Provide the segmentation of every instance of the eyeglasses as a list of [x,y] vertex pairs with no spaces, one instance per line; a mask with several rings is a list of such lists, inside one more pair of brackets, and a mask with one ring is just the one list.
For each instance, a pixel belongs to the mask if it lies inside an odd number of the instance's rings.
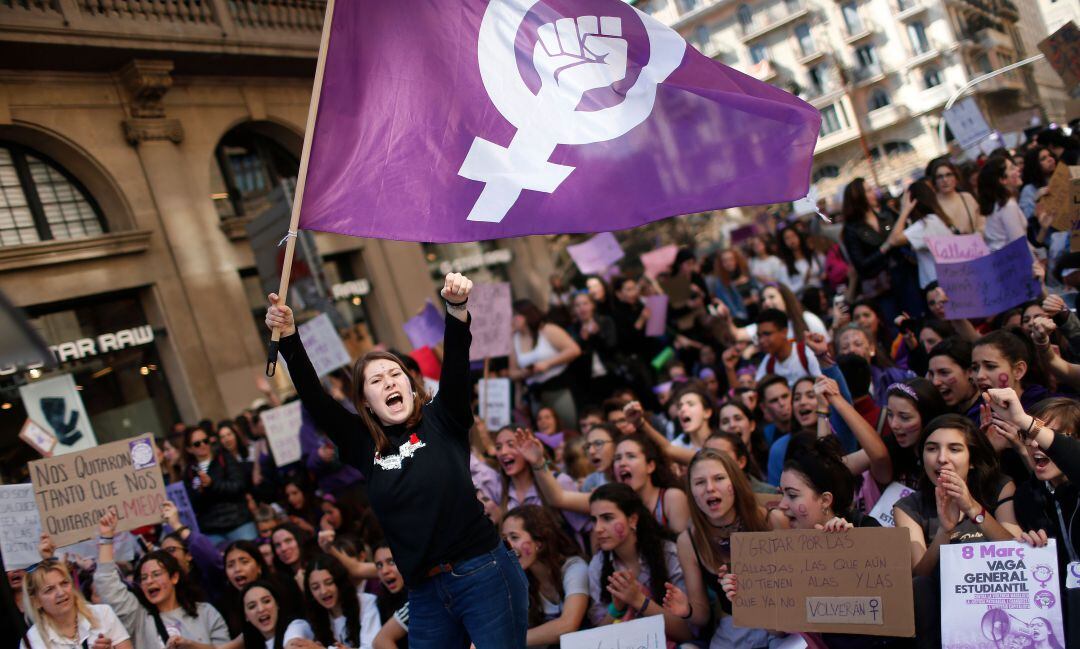
[[191,442],[190,446],[193,448],[198,448],[207,445],[207,447],[210,443],[208,439],[202,439],[196,440]]
[[586,443],[584,446],[587,451],[589,450],[596,449],[597,451],[601,450],[606,445],[613,442],[609,440],[597,440],[595,441]]

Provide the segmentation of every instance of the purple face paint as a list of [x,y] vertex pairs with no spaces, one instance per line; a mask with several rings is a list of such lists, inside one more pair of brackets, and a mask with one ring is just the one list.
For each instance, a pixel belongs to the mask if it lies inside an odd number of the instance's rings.
[[1000,388],[1005,388],[1009,387],[1010,379],[1009,375],[1005,373],[1000,373],[997,378],[998,378],[998,384]]

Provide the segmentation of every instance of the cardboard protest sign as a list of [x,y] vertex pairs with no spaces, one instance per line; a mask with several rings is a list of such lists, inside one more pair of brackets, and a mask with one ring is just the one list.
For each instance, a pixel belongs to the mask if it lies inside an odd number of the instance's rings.
[[301,402],[297,400],[278,407],[264,411],[260,417],[265,429],[267,440],[275,463],[280,467],[299,461],[301,457],[300,430],[302,421]]
[[936,264],[944,264],[971,261],[987,255],[991,252],[987,246],[983,237],[979,233],[969,235],[954,235],[935,237],[926,237],[926,242]]
[[1041,290],[1032,272],[1033,262],[1026,237],[1021,237],[989,255],[969,261],[936,265],[938,281],[947,294],[946,313],[948,319],[980,318],[990,317],[1022,303],[1039,297]]
[[329,316],[324,313],[299,326],[299,332],[304,343],[304,347],[317,374],[321,378],[341,367],[351,364],[351,358]]
[[[1051,538],[1047,547],[1034,548],[1015,541],[942,545],[940,549],[942,644],[943,649],[956,649],[986,646],[1004,647],[1057,646],[1074,646],[1066,642],[1062,621],[1062,610],[1056,540]],[[1042,645],[1032,641],[1036,638],[1043,640]]]
[[489,430],[493,432],[512,423],[511,414],[512,409],[511,392],[511,380],[507,378],[493,378],[477,380],[477,390],[480,406],[480,415],[484,420]]
[[654,279],[662,273],[669,272],[678,252],[678,247],[675,245],[667,245],[662,247],[640,255],[640,259],[644,268],[645,275]]
[[512,316],[510,283],[492,283],[490,284],[475,284],[470,295],[469,311],[472,316],[471,332],[472,340],[469,356],[470,362],[490,357],[508,356],[512,349],[512,337],[511,324]]
[[88,416],[72,375],[64,374],[20,386],[19,392],[29,419],[37,422],[57,438],[58,442],[53,450],[56,455],[92,448],[98,444]]
[[1059,231],[1070,231],[1076,216],[1073,209],[1074,181],[1076,186],[1076,191],[1080,191],[1080,167],[1070,167],[1063,164],[1058,164],[1046,185],[1047,193],[1039,202],[1040,207],[1054,214],[1054,219],[1050,226]]
[[25,422],[19,434],[19,438],[33,448],[44,457],[51,456],[58,442],[55,436],[49,431],[28,418]]
[[650,313],[645,326],[645,335],[652,337],[662,336],[666,330],[666,326],[669,297],[666,295],[654,295],[650,296],[644,296],[642,299]]
[[439,344],[443,339],[445,326],[444,317],[429,299],[420,313],[404,323],[403,328],[413,348],[418,349],[424,347],[433,347]]
[[134,438],[117,441],[81,451],[30,462],[29,469],[43,530],[48,532],[57,546],[64,546],[95,537],[100,516],[114,507],[120,519],[116,531],[124,531],[161,522],[161,506],[165,499],[162,475],[155,456],[152,437],[147,433]]
[[183,482],[175,482],[165,487],[167,499],[173,503],[177,508],[181,523],[183,525],[195,532],[199,532],[199,528],[194,510]]
[[663,649],[667,646],[665,631],[664,618],[661,614],[563,635],[560,638],[560,649]]
[[884,527],[895,527],[895,521],[893,515],[893,508],[896,502],[912,493],[912,489],[900,483],[893,482],[882,493],[878,501],[868,514],[875,519]]
[[567,246],[567,251],[577,266],[581,273],[586,275],[602,273],[626,255],[611,232],[601,232],[582,243]]
[[29,483],[0,485],[0,549],[3,555],[3,563],[6,571],[24,568],[39,561],[38,547],[40,534],[40,522],[34,497],[34,486]]
[[1047,60],[1064,82],[1064,87],[1073,98],[1080,98],[1080,31],[1075,22],[1070,20],[1047,38],[1038,43],[1038,48],[1045,56]]
[[774,629],[790,632],[826,632],[911,637],[915,632],[911,569],[910,538],[905,529],[857,528],[845,532],[829,533],[813,530],[786,530],[757,533],[737,533],[732,535],[732,572],[738,576],[739,589],[733,605],[734,623],[739,627]]

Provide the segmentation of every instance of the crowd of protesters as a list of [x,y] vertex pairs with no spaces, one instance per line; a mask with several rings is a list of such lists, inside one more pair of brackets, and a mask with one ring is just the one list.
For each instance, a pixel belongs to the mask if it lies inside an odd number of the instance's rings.
[[[564,633],[662,614],[669,647],[769,647],[784,633],[736,626],[731,615],[740,577],[730,571],[731,534],[792,528],[833,532],[882,524],[868,514],[888,485],[899,482],[915,491],[894,506],[895,525],[910,532],[917,630],[915,639],[802,633],[811,647],[940,647],[939,550],[943,544],[1015,539],[1038,547],[1056,538],[1060,572],[1080,550],[1080,440],[1080,321],[1075,313],[1080,261],[1042,199],[1056,164],[1077,164],[1078,140],[1048,129],[1018,151],[1001,150],[964,166],[939,157],[896,197],[860,178],[847,185],[834,224],[813,218],[771,220],[744,241],[707,252],[681,248],[670,268],[657,273],[580,277],[573,291],[554,281],[550,303],[513,302],[512,353],[505,374],[514,382],[514,423],[492,431],[479,416],[468,359],[470,281],[449,275],[442,293],[447,311],[441,380],[433,397],[411,358],[389,352],[368,353],[351,371],[320,381],[312,370],[288,309],[272,296],[266,324],[283,329],[282,350],[304,410],[301,462],[276,466],[258,415],[280,403],[266,384],[267,403],[232,420],[178,427],[158,441],[165,480],[184,483],[199,529],[183,526],[176,505],[165,503],[161,527],[134,530],[143,541],[133,563],[114,557],[115,515],[100,519],[97,561],[57,559],[51,538],[41,538],[42,563],[7,575],[21,613],[24,647],[100,649],[458,647],[555,647]],[[1030,245],[1041,296],[981,321],[951,319],[926,238],[977,233],[993,251],[1023,237]],[[1064,626],[1009,639],[1017,647],[1074,647],[1080,634],[1080,603],[1062,581]],[[646,335],[652,316],[643,296],[669,295],[664,333]]]

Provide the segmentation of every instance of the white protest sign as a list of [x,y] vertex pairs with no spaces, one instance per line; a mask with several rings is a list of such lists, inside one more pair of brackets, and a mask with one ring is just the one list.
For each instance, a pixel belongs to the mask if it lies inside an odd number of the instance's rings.
[[667,646],[663,615],[655,615],[630,621],[563,635],[560,638],[560,649],[663,649]]
[[19,392],[29,419],[46,428],[58,441],[53,451],[53,456],[88,449],[97,445],[97,441],[91,426],[90,421],[72,375],[63,374],[19,387]]
[[503,427],[511,424],[511,380],[507,378],[494,378],[477,380],[477,387],[480,405],[480,413],[490,431],[494,432]]
[[321,378],[341,367],[351,364],[351,358],[329,316],[324,313],[299,326],[299,332],[306,351],[317,374]]
[[893,516],[893,507],[897,501],[913,492],[913,490],[903,484],[894,482],[889,485],[884,491],[875,505],[868,514],[875,519],[884,527],[895,527],[895,522]]
[[944,545],[940,547],[942,644],[943,649],[957,649],[973,647],[1028,647],[1037,646],[1058,647],[1071,646],[1065,639],[1062,621],[1062,605],[1059,584],[1059,570],[1055,539],[1051,539],[1045,548],[1034,548],[1014,541]]
[[8,571],[26,567],[39,561],[38,545],[40,534],[40,521],[34,497],[33,485],[29,483],[0,485],[0,550],[3,554],[4,569]]
[[[56,556],[64,557],[68,560],[84,559],[96,561],[98,557],[98,548],[96,538],[59,548],[56,551]],[[129,532],[118,532],[114,538],[114,558],[118,561],[134,561],[136,543],[134,535]]]
[[966,150],[976,145],[982,140],[989,136],[993,131],[987,122],[974,98],[970,97],[954,104],[949,110],[944,112],[944,117],[949,128],[961,148]]
[[301,401],[294,401],[282,406],[264,411],[261,416],[272,455],[276,464],[280,467],[299,461],[301,457],[300,428],[302,423],[301,406]]
[[601,273],[609,268],[626,255],[614,235],[610,232],[601,232],[584,242],[567,246],[567,251],[582,274],[588,275]]

